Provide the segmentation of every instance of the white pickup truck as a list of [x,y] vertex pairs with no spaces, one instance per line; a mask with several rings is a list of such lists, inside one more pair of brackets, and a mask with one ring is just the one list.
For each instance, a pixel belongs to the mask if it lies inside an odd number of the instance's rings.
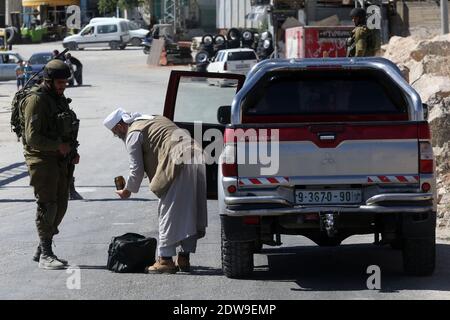
[[[416,91],[404,80],[400,71],[392,62],[382,58],[338,58],[332,59],[268,60],[257,64],[247,76],[244,84],[242,76],[205,74],[199,75],[205,77],[225,77],[228,81],[235,80],[238,85],[226,100],[217,92],[209,94],[203,92],[205,103],[187,101],[194,91],[192,87],[186,87],[184,93],[180,94],[181,77],[195,77],[194,73],[174,75],[167,95],[165,115],[194,134],[194,120],[203,121],[202,133],[211,128],[224,131],[220,165],[208,165],[208,188],[210,197],[217,194],[222,228],[222,260],[223,272],[227,277],[240,278],[249,276],[253,269],[253,254],[261,249],[262,245],[281,246],[281,235],[303,235],[321,246],[336,246],[349,236],[360,234],[375,234],[375,244],[388,245],[403,251],[404,271],[410,275],[422,276],[432,274],[435,267],[436,190],[434,158],[428,123],[424,118],[425,107]],[[217,119],[214,123],[211,116],[217,111]],[[231,106],[224,104],[233,99]],[[215,182],[219,188],[214,192]]]

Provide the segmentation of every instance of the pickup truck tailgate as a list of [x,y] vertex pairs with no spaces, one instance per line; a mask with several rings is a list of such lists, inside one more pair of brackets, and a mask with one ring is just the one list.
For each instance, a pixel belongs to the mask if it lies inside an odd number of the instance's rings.
[[[418,183],[419,161],[418,124],[411,123],[379,124],[370,125],[364,124],[327,125],[301,125],[289,127],[272,128],[266,132],[271,141],[266,144],[244,138],[237,146],[238,174],[240,178],[249,178],[269,176],[281,177],[289,179],[290,184],[365,184],[377,181],[406,183],[411,182]],[[253,128],[244,131],[252,130],[258,132],[258,141],[267,129]],[[258,161],[248,156],[254,153],[258,149]],[[271,159],[269,165],[267,159]]]

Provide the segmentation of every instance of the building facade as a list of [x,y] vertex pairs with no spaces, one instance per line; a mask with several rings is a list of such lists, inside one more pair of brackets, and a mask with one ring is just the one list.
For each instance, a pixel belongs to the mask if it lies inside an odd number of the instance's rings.
[[22,11],[22,0],[2,0],[4,1],[0,1],[0,27],[3,27],[8,26],[12,24],[11,17],[11,13],[21,13]]

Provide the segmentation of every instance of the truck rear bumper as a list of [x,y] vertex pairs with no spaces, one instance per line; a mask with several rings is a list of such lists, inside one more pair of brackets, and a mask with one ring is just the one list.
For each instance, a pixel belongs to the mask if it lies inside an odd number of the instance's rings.
[[303,213],[332,212],[347,213],[366,213],[370,214],[379,213],[424,213],[434,211],[433,200],[433,194],[429,193],[417,194],[381,194],[368,199],[365,204],[359,205],[297,205],[284,198],[275,196],[230,197],[225,197],[225,202],[226,208],[224,214],[231,216],[278,216]]

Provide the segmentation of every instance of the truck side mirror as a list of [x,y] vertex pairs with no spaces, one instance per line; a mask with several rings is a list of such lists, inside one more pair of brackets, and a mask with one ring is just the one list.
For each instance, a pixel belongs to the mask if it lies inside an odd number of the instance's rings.
[[220,106],[217,113],[217,119],[220,124],[226,125],[231,123],[231,106]]
[[422,105],[423,109],[423,113],[424,119],[425,120],[427,121],[429,116],[429,108],[428,104],[423,103]]

